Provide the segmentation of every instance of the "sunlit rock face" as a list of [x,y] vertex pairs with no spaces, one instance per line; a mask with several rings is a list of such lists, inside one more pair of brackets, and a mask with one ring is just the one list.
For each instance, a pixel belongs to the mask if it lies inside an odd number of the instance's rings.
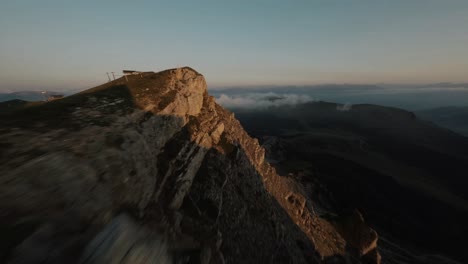
[[[119,79],[60,100],[29,106],[2,116],[0,123],[0,161],[1,259],[11,263],[152,263],[159,261],[182,263],[321,263],[351,263],[361,261],[349,250],[360,238],[353,235],[351,244],[346,241],[346,224],[339,230],[331,223],[317,216],[301,185],[290,178],[279,176],[264,158],[265,152],[256,139],[250,137],[231,113],[215,103],[214,98],[207,94],[205,78],[193,69],[186,67],[156,73],[150,72]],[[377,254],[376,243],[358,244],[363,256],[370,252]],[[359,229],[365,230],[365,225],[360,222]],[[381,260],[376,257],[372,262],[377,263]],[[120,254],[126,250],[128,255]]]

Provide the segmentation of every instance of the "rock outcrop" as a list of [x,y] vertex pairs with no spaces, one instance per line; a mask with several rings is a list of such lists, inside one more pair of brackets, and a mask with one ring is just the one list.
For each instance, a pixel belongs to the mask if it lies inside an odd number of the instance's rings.
[[[188,67],[122,78],[57,101],[31,106],[2,116],[0,123],[0,156],[1,260],[11,263],[101,263],[107,262],[148,263],[158,257],[159,261],[174,259],[179,263],[193,262],[208,263],[315,263],[333,261],[353,263],[359,261],[351,257],[346,245],[360,240],[354,236],[347,237],[331,223],[317,216],[301,185],[290,178],[279,176],[264,158],[265,152],[256,139],[251,138],[232,114],[215,103],[214,98],[208,95],[204,77]],[[360,255],[366,256],[377,248],[373,245]]]
[[372,263],[379,263],[381,258],[377,250],[377,246],[378,236],[376,232],[371,227],[367,226],[362,215],[359,211],[355,210],[354,209],[353,213],[337,222],[336,225],[338,231],[347,242],[349,247],[355,250],[357,257],[362,258],[367,262]]

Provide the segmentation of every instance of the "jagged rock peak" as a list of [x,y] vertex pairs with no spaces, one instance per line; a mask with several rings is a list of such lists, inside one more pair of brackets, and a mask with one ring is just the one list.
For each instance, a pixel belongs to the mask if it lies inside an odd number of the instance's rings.
[[199,114],[203,104],[203,97],[207,95],[207,85],[205,79],[201,74],[189,67],[171,69],[155,73],[151,72],[133,76],[123,77],[106,85],[123,85],[127,88],[132,100],[135,105],[141,109],[155,113],[173,115],[185,118],[191,116]]

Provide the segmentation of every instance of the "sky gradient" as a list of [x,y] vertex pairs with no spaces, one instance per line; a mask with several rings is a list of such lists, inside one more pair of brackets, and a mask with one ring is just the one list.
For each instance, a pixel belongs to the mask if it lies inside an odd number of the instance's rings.
[[119,72],[123,69],[150,70],[156,71],[179,66],[191,66],[206,76],[209,86],[278,85],[302,85],[328,83],[405,83],[468,82],[468,0],[397,0],[385,1],[365,0],[245,1],[87,1],[50,0],[36,1],[2,1],[0,8],[0,92],[20,90],[64,90],[90,87],[107,81],[106,72]]

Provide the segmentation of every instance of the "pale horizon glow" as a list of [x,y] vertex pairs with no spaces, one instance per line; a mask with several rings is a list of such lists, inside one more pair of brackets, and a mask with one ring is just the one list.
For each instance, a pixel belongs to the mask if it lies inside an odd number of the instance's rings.
[[190,66],[204,74],[210,87],[278,85],[311,85],[337,83],[360,84],[420,84],[444,82],[468,83],[468,1],[454,0],[332,1],[328,0],[268,1],[181,1],[98,1],[21,0],[3,2],[0,11],[0,92],[27,90],[52,90],[63,91],[88,88],[107,81],[106,71],[120,73],[124,69],[157,71],[180,66]]

